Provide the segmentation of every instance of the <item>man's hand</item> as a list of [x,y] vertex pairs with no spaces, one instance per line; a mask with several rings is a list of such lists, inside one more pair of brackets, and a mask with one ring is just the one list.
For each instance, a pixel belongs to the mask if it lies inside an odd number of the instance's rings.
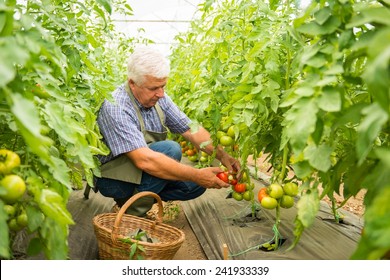
[[194,181],[199,185],[205,188],[218,188],[216,189],[227,188],[231,186],[231,185],[219,179],[216,175],[217,174],[223,171],[221,168],[217,167],[208,167],[204,168],[198,169],[200,170],[199,178],[194,178]]
[[[222,164],[227,168],[229,172],[235,173],[239,176],[241,176],[241,166],[239,161],[231,156],[223,150],[220,151],[221,154],[219,159]],[[239,177],[237,178],[240,179]]]

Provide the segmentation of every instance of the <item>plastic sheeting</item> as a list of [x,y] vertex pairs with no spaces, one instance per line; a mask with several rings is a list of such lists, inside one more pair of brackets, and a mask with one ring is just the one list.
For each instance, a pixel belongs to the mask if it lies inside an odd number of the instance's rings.
[[[273,227],[275,223],[275,210],[259,209],[253,217],[249,201],[237,201],[228,197],[226,190],[210,189],[202,196],[194,200],[182,202],[183,209],[191,226],[203,248],[206,255],[210,260],[219,260],[224,259],[223,250],[224,243],[228,246],[229,254],[228,259],[247,260],[267,259],[274,260],[282,259],[305,260],[338,260],[349,259],[357,246],[363,224],[360,218],[346,211],[338,211],[345,216],[342,223],[337,224],[334,220],[330,208],[325,202],[321,203],[320,210],[313,225],[305,230],[298,244],[291,250],[287,250],[294,241],[294,221],[297,211],[295,205],[288,209],[281,209],[281,222],[278,229],[285,242],[275,251],[264,251],[258,246],[271,240],[274,236]],[[260,187],[265,186],[262,182],[254,180],[256,194]]]

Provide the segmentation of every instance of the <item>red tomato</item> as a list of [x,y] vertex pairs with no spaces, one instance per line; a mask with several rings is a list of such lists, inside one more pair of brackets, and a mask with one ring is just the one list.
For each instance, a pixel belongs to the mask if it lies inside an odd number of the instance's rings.
[[239,193],[244,193],[246,190],[246,184],[244,183],[239,183],[235,185],[234,186],[234,190]]
[[221,172],[216,175],[218,178],[226,183],[229,183],[228,175],[227,172]]
[[267,193],[267,189],[268,188],[264,187],[260,189],[258,193],[258,199],[260,203],[264,197],[269,196]]
[[233,179],[228,182],[232,185],[236,185],[238,183],[237,179]]
[[238,183],[238,179],[237,181],[235,174],[228,173],[228,176],[229,184],[234,185],[236,185]]

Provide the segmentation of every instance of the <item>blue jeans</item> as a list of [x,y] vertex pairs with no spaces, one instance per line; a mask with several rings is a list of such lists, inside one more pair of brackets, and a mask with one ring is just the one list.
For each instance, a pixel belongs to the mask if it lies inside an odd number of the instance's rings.
[[[140,192],[143,191],[150,191],[158,194],[163,201],[178,200],[184,201],[193,199],[198,197],[204,193],[206,189],[192,182],[182,181],[173,181],[159,178],[151,175],[143,171],[141,182],[139,185],[137,184],[106,178],[97,178],[96,185],[97,188],[102,195],[108,197],[112,197],[120,206],[130,198],[136,189]],[[164,154],[180,162],[182,156],[181,147],[177,142],[168,140],[156,142],[149,145],[149,148],[153,150]]]

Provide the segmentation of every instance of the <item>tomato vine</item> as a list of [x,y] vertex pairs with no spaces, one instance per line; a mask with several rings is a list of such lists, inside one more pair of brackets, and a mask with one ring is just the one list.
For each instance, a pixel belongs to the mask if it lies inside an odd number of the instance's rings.
[[123,78],[126,72],[124,62],[128,52],[141,38],[128,38],[123,34],[116,31],[111,16],[113,12],[131,14],[131,7],[121,0],[111,1],[22,1],[8,0],[0,2],[0,57],[2,68],[0,75],[0,147],[15,152],[20,156],[21,164],[14,172],[26,182],[27,191],[23,198],[14,205],[6,205],[0,199],[0,237],[0,258],[13,258],[12,245],[14,236],[19,232],[19,228],[6,226],[11,217],[3,208],[8,209],[24,209],[28,222],[26,229],[29,234],[35,234],[31,240],[27,253],[36,254],[43,252],[48,259],[66,259],[68,252],[67,239],[70,225],[74,222],[66,207],[71,190],[82,188],[84,181],[91,183],[93,173],[98,174],[99,170],[95,155],[107,153],[107,148],[100,142],[101,137],[96,125],[96,112],[107,95]]
[[[189,31],[177,37],[178,44],[172,54],[172,75],[167,89],[186,113],[210,130],[215,140],[222,124],[227,127],[234,124],[237,128],[240,155],[244,168],[250,155],[256,159],[261,152],[269,155],[269,159],[275,171],[270,181],[286,180],[287,167],[291,166],[295,178],[301,185],[294,231],[296,245],[303,231],[313,225],[322,197],[327,196],[334,202],[334,193],[343,194],[346,200],[364,189],[366,193],[365,201],[364,230],[355,252],[350,258],[378,259],[390,249],[390,241],[385,237],[390,235],[389,199],[390,179],[388,173],[390,166],[389,130],[390,102],[389,39],[389,24],[390,6],[384,1],[315,0],[306,9],[301,10],[294,1],[266,1],[226,0],[222,1],[208,1],[201,6],[201,16],[192,25]],[[333,204],[334,217],[338,220],[338,209],[341,205]]]

